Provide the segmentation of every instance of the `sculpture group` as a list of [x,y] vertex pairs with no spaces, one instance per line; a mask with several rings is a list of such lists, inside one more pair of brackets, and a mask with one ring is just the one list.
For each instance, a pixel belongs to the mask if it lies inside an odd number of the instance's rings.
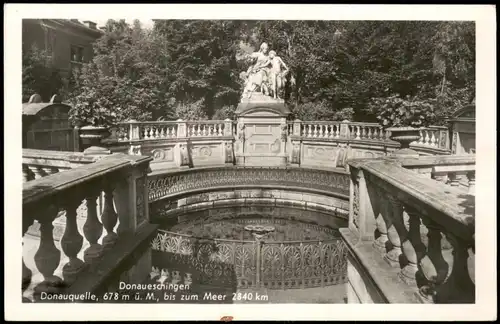
[[268,54],[268,43],[262,43],[260,47],[259,51],[252,53],[249,57],[255,62],[246,72],[242,72],[242,77],[245,81],[245,86],[242,98],[245,99],[250,99],[252,95],[257,92],[275,99],[280,99],[280,93],[284,86],[286,76],[289,70],[287,66],[279,56],[277,56],[275,51],[270,51]]

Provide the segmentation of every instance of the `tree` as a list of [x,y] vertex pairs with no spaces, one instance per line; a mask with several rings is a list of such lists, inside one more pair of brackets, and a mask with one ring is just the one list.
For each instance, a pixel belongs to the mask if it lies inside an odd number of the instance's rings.
[[49,59],[46,52],[37,48],[34,44],[30,49],[22,52],[22,101],[25,102],[29,101],[30,96],[36,93],[40,95],[43,101],[48,102],[54,93],[60,95],[64,87],[63,79],[58,71],[54,68]]
[[168,21],[155,21],[154,32],[157,39],[163,39],[163,54],[168,62],[166,75],[168,86],[166,90],[166,96],[175,99],[176,104],[189,105],[196,102],[202,102],[202,108],[206,115],[211,115],[220,107],[227,105],[236,105],[240,96],[240,88],[236,58],[240,36],[239,28],[242,23],[238,21],[200,20],[168,20]]
[[[174,111],[163,103],[166,102],[165,91],[166,86],[162,62],[158,58],[161,54],[159,44],[157,44],[151,32],[143,29],[137,20],[131,27],[123,20],[118,21],[108,20],[104,35],[94,43],[94,59],[82,72],[77,81],[80,85],[71,100],[74,107],[73,112],[73,121],[83,123],[96,122],[90,114],[88,118],[77,111],[84,108],[89,111],[105,109],[111,113],[105,115],[111,120],[120,121],[135,119],[140,121],[156,119],[160,117],[168,119],[173,118]],[[112,119],[111,112],[115,115]],[[84,119],[79,121],[79,117]]]

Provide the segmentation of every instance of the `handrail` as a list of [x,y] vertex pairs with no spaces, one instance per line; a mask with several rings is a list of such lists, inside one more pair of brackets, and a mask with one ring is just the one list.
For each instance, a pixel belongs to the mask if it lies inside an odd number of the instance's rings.
[[[472,157],[426,157],[419,161],[411,159],[398,159],[394,158],[353,160],[349,162],[351,177],[349,229],[341,229],[341,235],[349,247],[352,258],[353,279],[361,273],[365,274],[363,278],[365,286],[378,287],[373,293],[376,298],[371,300],[364,295],[364,302],[372,302],[376,299],[382,302],[404,303],[416,297],[422,303],[473,303],[475,299],[474,270],[469,265],[469,259],[474,258],[475,210],[475,198],[471,190],[475,181],[475,168]],[[469,193],[459,187],[457,173],[467,174]],[[431,170],[431,177],[423,176],[413,169],[423,167]],[[398,280],[391,280],[392,276],[399,276]],[[366,288],[356,288],[359,292]]]
[[152,157],[144,157],[130,156],[123,154],[115,154],[104,158],[94,163],[69,170],[63,173],[57,173],[49,177],[46,177],[25,183],[23,186],[23,205],[30,204],[51,196],[61,191],[70,189],[82,183],[91,181],[108,173],[119,170],[127,166],[152,160]]
[[[467,207],[461,205],[463,192],[454,188],[427,178],[420,177],[410,170],[398,167],[395,163],[388,161],[377,161],[368,161],[358,164],[354,161],[349,164],[366,171],[368,176],[379,183],[384,183],[389,185],[398,191],[398,198],[418,209],[439,212],[441,215],[430,213],[430,215],[437,215],[432,220],[446,228],[450,231],[466,240],[470,239],[474,231],[474,221],[475,215],[469,211]],[[449,225],[460,225],[459,229],[454,226]]]

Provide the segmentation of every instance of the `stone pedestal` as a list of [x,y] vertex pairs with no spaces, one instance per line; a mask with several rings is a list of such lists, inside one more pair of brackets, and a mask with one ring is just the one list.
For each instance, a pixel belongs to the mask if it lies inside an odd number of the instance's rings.
[[258,166],[262,165],[269,166],[285,166],[288,164],[287,139],[288,135],[287,118],[290,113],[283,100],[274,99],[259,93],[254,93],[251,98],[242,100],[238,106],[236,112],[238,125],[237,126],[237,133],[235,157],[237,165]]

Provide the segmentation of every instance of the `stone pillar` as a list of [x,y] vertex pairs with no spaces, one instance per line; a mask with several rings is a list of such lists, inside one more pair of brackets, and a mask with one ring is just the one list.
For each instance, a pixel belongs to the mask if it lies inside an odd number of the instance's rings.
[[224,136],[233,136],[232,123],[232,121],[228,118],[224,120]]
[[376,220],[372,205],[369,189],[363,174],[363,171],[351,166],[350,173],[351,174],[350,195],[349,228],[362,240],[372,241],[374,238],[374,232],[377,227]]
[[238,118],[238,120],[236,132],[235,147],[235,151],[236,165],[244,165],[244,154],[245,132],[245,125],[242,118]]
[[189,168],[190,164],[190,160],[188,147],[187,126],[186,122],[181,119],[177,119],[177,143],[174,149],[176,163],[177,163],[178,167],[185,168]]
[[286,146],[287,146],[288,132],[288,128],[285,117],[281,119],[280,128],[281,142],[280,153],[283,157],[283,160],[282,165],[286,165],[288,161],[288,156]]
[[118,182],[115,187],[113,194],[116,209],[119,219],[119,224],[117,230],[117,234],[120,235],[127,233],[134,232],[142,225],[149,222],[149,214],[147,174],[150,172],[149,165],[149,160],[137,166],[127,174],[117,180]]
[[290,164],[294,166],[300,166],[301,148],[301,130],[302,124],[301,126],[302,121],[298,119],[296,119],[293,123],[293,129],[292,134],[291,145]]
[[128,136],[129,140],[129,147],[128,154],[133,155],[142,155],[141,148],[141,144],[136,142],[140,140],[140,129],[138,124],[136,124],[137,120],[130,120],[128,121],[129,125],[129,132]]
[[344,120],[340,125],[340,138],[348,138],[350,137],[350,133],[349,126],[350,121],[346,120]]
[[80,152],[81,149],[80,144],[80,134],[79,129],[80,129],[77,125],[73,130],[73,139],[72,137],[73,143],[73,151],[76,152]]

